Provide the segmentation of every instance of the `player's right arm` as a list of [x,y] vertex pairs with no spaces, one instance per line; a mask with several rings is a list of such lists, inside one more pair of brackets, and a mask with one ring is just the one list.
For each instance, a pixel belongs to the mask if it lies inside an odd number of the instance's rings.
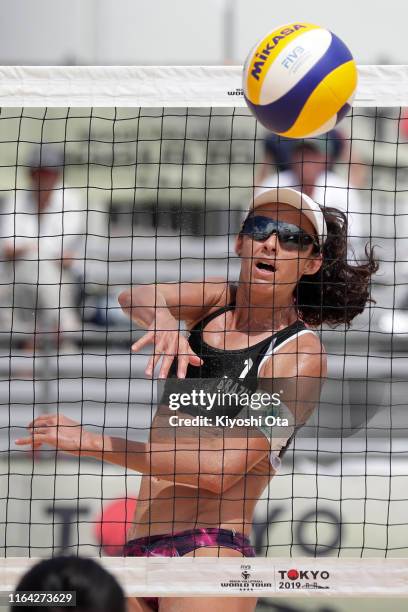
[[139,325],[147,329],[147,333],[131,347],[134,352],[150,344],[154,344],[154,352],[148,363],[145,372],[147,376],[152,376],[158,361],[162,358],[159,377],[166,378],[176,355],[178,360],[177,377],[184,378],[189,364],[196,366],[201,365],[201,360],[191,349],[187,339],[180,331],[180,321],[184,321],[187,328],[191,328],[194,324],[215,310],[229,303],[231,298],[230,289],[224,278],[211,278],[203,282],[167,283],[160,284],[138,285],[122,292],[119,296],[119,303],[126,314]]
[[28,425],[28,436],[14,441],[17,446],[39,449],[47,444],[59,451],[77,456],[87,456],[128,468],[143,474],[165,480],[173,485],[182,484],[205,489],[220,495],[230,488],[264,458],[269,451],[269,444],[264,436],[238,438],[226,436],[210,436],[187,438],[177,435],[165,436],[162,440],[143,442],[110,436],[87,430],[78,422],[59,413],[39,415]]

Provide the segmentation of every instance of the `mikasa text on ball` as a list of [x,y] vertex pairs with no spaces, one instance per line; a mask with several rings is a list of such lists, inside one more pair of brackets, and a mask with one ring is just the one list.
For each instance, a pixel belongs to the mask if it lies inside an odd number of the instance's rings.
[[350,110],[357,83],[357,67],[347,46],[334,34],[328,30],[319,26],[306,23],[293,23],[281,27],[268,34],[251,50],[244,67],[243,84],[244,94],[249,107],[260,123],[270,130],[278,134],[293,138],[302,138],[322,134],[332,129]]

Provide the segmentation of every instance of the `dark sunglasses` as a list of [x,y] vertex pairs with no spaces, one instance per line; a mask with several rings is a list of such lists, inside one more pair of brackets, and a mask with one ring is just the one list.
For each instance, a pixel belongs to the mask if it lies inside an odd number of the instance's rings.
[[287,251],[306,251],[310,245],[314,245],[315,249],[321,250],[317,239],[308,234],[301,228],[297,225],[273,219],[269,217],[259,216],[250,216],[245,221],[242,228],[241,233],[249,236],[254,240],[263,242],[268,239],[273,233],[277,234],[280,246]]

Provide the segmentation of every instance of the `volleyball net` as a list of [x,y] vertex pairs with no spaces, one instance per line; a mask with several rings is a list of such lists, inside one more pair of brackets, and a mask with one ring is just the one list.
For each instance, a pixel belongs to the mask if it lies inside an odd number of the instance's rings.
[[145,377],[147,350],[132,355],[130,346],[145,333],[119,308],[118,295],[125,288],[167,282],[194,282],[219,277],[236,282],[240,263],[233,246],[255,188],[279,185],[296,187],[293,162],[286,142],[269,136],[248,112],[242,94],[239,68],[0,68],[0,223],[2,280],[0,284],[0,549],[2,574],[0,590],[13,589],[18,576],[37,558],[64,553],[98,556],[117,575],[129,594],[242,595],[406,595],[408,580],[407,421],[406,410],[408,326],[408,170],[408,67],[362,67],[354,109],[331,138],[308,144],[325,155],[317,181],[316,201],[345,210],[350,220],[350,249],[362,260],[366,243],[375,247],[380,267],[370,286],[373,300],[349,328],[318,327],[328,355],[328,378],[323,390],[318,418],[295,439],[256,507],[251,540],[258,557],[248,559],[120,558],[135,506],[149,500],[139,499],[140,473],[83,457],[68,456],[47,447],[31,452],[14,444],[37,414],[58,412],[80,422],[90,430],[147,442],[157,400],[157,385]]

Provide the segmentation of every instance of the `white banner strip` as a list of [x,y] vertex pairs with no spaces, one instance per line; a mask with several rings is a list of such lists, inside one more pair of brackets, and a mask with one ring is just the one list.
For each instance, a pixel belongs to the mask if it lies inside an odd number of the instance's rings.
[[[84,66],[66,67],[22,66],[18,67],[4,66],[0,68],[0,106],[15,107],[209,107],[245,107],[241,78],[242,70],[241,66],[220,66],[200,67],[194,66],[136,67],[90,67]],[[359,66],[360,79],[354,106],[361,107],[373,106],[386,107],[408,106],[408,66]]]
[[[114,558],[104,557],[99,560],[121,583],[128,596],[228,596],[233,595],[258,597],[301,596],[389,597],[393,596],[408,597],[408,559],[382,559],[300,558],[296,559],[280,558],[193,558],[189,557],[173,558],[158,557],[144,558]],[[13,591],[20,577],[38,559],[14,558],[0,558],[0,591]]]

